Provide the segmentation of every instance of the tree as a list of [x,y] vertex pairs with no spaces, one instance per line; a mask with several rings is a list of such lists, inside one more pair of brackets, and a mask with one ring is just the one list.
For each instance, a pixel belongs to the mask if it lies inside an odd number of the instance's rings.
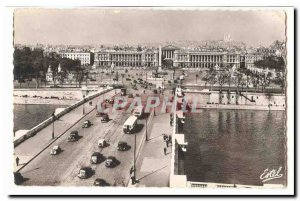
[[284,93],[285,89],[284,91],[285,88],[285,78],[284,73],[282,76],[281,73],[277,72],[279,73],[276,73],[276,77],[275,78],[274,83],[280,86],[283,92],[284,94],[285,92]]
[[265,97],[266,97],[268,101],[268,105],[270,108],[270,103],[272,99],[273,101],[273,94],[271,93],[265,93]]
[[227,95],[228,99],[226,100],[228,100],[228,104],[230,104],[231,96],[231,85],[232,79],[231,72],[227,72],[226,75],[228,86],[228,91]]
[[211,74],[210,76],[209,74],[208,81],[210,83],[211,87],[211,92],[213,90],[213,86],[216,82],[216,78],[215,74]]
[[121,75],[122,79],[122,83],[123,85],[123,80],[125,76],[126,75],[122,73]]
[[243,80],[243,74],[242,73],[238,73],[236,77],[236,103],[238,106],[238,100],[240,93],[239,88],[241,84],[242,86]]
[[205,83],[205,88],[207,85],[208,80],[209,82],[209,76],[208,75],[204,75],[206,76],[202,77],[202,81],[206,82]]
[[224,71],[219,71],[218,74],[217,78],[219,86],[220,86],[219,97],[219,104],[223,103],[222,102],[223,94],[223,86],[225,83],[226,78],[227,74],[226,75]]
[[267,68],[271,69],[275,69],[277,71],[283,71],[285,67],[285,65],[283,57],[269,56],[268,57],[262,60],[256,61],[254,63],[255,66],[259,68],[265,69]]
[[268,72],[266,78],[267,83],[265,83],[269,86],[271,81],[272,75],[272,73],[270,72]]

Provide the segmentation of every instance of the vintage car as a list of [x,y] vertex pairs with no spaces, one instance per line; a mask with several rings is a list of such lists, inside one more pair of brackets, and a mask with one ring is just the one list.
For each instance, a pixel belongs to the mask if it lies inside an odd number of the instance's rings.
[[102,116],[101,122],[104,123],[108,122],[109,121],[109,117],[108,114],[106,114]]
[[90,121],[88,120],[84,121],[84,122],[82,126],[82,128],[87,128],[91,126],[92,125]]
[[128,95],[128,98],[133,98],[133,94],[132,93]]
[[125,151],[129,149],[129,147],[127,143],[123,141],[120,141],[117,146],[117,149],[120,151]]
[[109,184],[103,179],[95,179],[94,183],[92,184],[95,186],[109,186]]
[[23,175],[22,177],[21,173],[17,172],[14,172],[14,183],[17,185],[21,184],[24,180]]
[[86,179],[90,177],[93,173],[93,172],[92,168],[88,167],[84,167],[80,168],[80,169],[77,175],[80,179]]
[[112,97],[109,101],[109,103],[113,105],[114,103],[114,99]]
[[107,146],[107,143],[105,139],[99,139],[98,142],[98,147],[99,147],[103,148]]
[[105,162],[105,166],[108,167],[114,167],[116,162],[116,158],[112,156],[111,156],[107,157],[107,158]]
[[96,115],[96,117],[101,117],[105,115],[107,113],[101,112],[97,112]]
[[100,163],[103,159],[103,155],[99,152],[94,152],[91,156],[90,161],[92,164],[96,164]]
[[72,131],[69,136],[67,140],[68,140],[68,142],[76,141],[80,138],[79,137],[78,131]]
[[61,148],[57,145],[55,145],[50,152],[50,155],[56,155],[60,153],[61,152]]

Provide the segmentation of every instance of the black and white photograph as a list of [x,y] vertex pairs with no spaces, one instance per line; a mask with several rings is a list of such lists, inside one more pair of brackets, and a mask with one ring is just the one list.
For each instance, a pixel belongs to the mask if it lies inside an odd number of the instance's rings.
[[[294,128],[288,124],[288,112],[294,112],[293,77],[293,40],[294,12],[292,7],[213,7],[209,8],[195,7],[50,7],[11,7],[12,51],[10,69],[12,74],[11,89],[12,126],[7,134],[11,140],[12,153],[6,153],[10,159],[10,173],[12,194],[21,194],[32,189],[50,188],[53,195],[61,188],[72,194],[68,189],[75,189],[74,194],[91,190],[91,194],[117,194],[128,190],[132,195],[142,189],[163,190],[172,196],[172,190],[184,191],[191,190],[195,194],[222,194],[228,190],[233,194],[239,194],[245,190],[258,195],[270,189],[279,193],[293,186],[293,156]],[[32,191],[32,194],[49,193]]]

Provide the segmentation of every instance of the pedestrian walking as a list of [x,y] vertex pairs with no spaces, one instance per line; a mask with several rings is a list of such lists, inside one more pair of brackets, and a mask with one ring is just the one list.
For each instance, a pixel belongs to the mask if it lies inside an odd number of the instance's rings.
[[164,155],[166,155],[167,149],[168,148],[164,147]]
[[16,157],[16,165],[19,166],[19,159],[20,161],[19,157]]
[[166,147],[168,147],[169,143],[168,139],[164,142],[166,142]]

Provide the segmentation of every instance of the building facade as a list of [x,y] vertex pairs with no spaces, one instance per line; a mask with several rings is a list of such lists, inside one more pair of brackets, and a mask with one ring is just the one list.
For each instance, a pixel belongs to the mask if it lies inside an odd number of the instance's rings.
[[245,55],[245,67],[248,69],[250,69],[256,66],[253,64],[257,61],[262,60],[265,58],[265,55],[261,53],[249,53]]
[[89,52],[59,52],[58,54],[63,58],[68,58],[74,60],[78,59],[79,61],[80,59],[81,65],[85,66],[87,65],[91,65],[93,61],[93,54]]
[[232,67],[235,66],[240,69],[240,53],[233,52],[231,53],[224,51],[217,51],[197,50],[178,50],[174,52],[174,66],[178,67],[195,68],[208,68],[212,67],[217,66],[223,67],[228,66]]
[[118,51],[113,50],[109,51],[100,51],[95,53],[94,60],[94,67],[109,67],[113,65],[117,67],[151,67],[158,66],[158,51],[147,50],[143,51]]

